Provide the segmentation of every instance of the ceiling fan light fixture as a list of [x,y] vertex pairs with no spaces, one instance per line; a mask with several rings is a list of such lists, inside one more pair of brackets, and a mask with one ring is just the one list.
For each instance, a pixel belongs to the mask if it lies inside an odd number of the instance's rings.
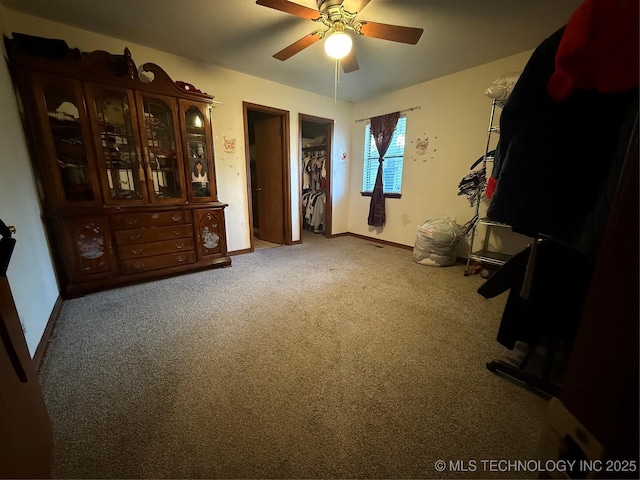
[[352,48],[352,40],[350,36],[344,32],[336,31],[329,36],[325,41],[324,45],[326,53],[331,57],[339,60],[349,54]]

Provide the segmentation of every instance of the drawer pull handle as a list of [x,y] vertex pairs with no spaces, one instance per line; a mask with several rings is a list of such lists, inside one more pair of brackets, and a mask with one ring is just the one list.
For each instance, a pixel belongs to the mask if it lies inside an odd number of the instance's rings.
[[180,244],[176,244],[176,249],[182,249],[184,245],[184,243],[178,243]]
[[181,256],[177,258],[177,261],[180,262],[180,263],[185,261],[186,259],[186,257],[185,256]]
[[151,215],[151,217],[153,220],[157,220],[160,216],[159,214],[155,213]]
[[136,240],[140,238],[142,236],[139,234],[133,234],[135,235],[131,235],[130,238],[132,240]]
[[134,268],[139,269],[140,269],[144,268],[145,264],[143,263],[136,263],[135,265],[134,263]]
[[182,231],[180,230],[175,230],[173,231],[174,235],[176,235],[177,236],[182,234]]
[[138,221],[138,219],[136,218],[128,218],[126,221],[127,224],[132,225],[137,223]]
[[176,222],[180,222],[178,221],[182,220],[182,216],[180,215],[174,215],[172,218],[173,221]]
[[132,249],[131,252],[132,254],[137,255],[138,255],[143,252],[143,249]]

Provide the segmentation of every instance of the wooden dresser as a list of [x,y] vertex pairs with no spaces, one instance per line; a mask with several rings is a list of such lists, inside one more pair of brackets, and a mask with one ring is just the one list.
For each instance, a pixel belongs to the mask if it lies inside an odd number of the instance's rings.
[[127,48],[122,56],[100,51],[84,53],[68,48],[66,42],[13,33],[13,39],[5,38],[11,72],[20,98],[23,117],[47,231],[62,295],[66,297],[204,268],[228,266],[232,263],[227,254],[224,210],[227,205],[219,201],[217,196],[211,115],[213,97],[184,82],[175,82],[158,66],[149,62],[137,68]]

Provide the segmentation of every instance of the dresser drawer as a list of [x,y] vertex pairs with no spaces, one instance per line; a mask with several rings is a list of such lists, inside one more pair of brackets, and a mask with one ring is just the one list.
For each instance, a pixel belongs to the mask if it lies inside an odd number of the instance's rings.
[[114,218],[114,229],[130,229],[147,227],[166,226],[183,224],[188,223],[192,223],[192,216],[190,211],[172,211],[168,212],[146,213],[123,215],[119,215]]
[[153,242],[181,238],[193,238],[193,229],[190,223],[185,225],[178,225],[163,227],[155,227],[117,231],[116,234],[117,245]]
[[190,264],[195,262],[195,252],[191,251],[178,253],[121,261],[120,263],[121,271],[127,274],[142,272],[176,266]]
[[118,255],[121,260],[127,260],[137,258],[142,258],[151,256],[190,251],[194,249],[194,242],[193,238],[179,238],[175,239],[148,243],[122,245],[118,247]]

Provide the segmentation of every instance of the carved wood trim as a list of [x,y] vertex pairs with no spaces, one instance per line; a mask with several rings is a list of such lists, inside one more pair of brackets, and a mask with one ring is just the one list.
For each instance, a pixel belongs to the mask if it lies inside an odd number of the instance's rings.
[[[130,50],[126,47],[123,54],[114,54],[101,50],[60,58],[52,59],[32,56],[21,53],[17,47],[13,47],[12,40],[5,39],[10,62],[18,69],[24,69],[49,73],[97,83],[115,85],[125,88],[147,92],[183,97],[198,101],[211,103],[214,97],[198,89],[191,84],[181,81],[175,82],[159,65],[152,63],[144,63],[139,70],[131,56]],[[142,80],[139,75],[139,71],[150,72],[154,75],[153,81],[147,82]]]

